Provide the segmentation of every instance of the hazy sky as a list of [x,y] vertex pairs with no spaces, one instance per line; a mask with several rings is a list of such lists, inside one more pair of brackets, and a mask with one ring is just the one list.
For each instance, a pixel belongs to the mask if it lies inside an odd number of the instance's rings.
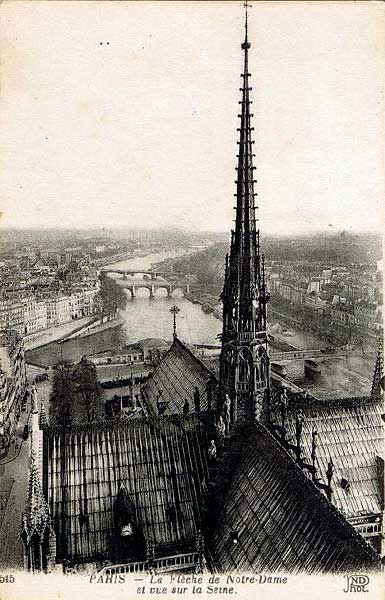
[[[228,230],[232,224],[235,187],[239,91],[242,66],[243,11],[241,2],[4,2],[1,7],[2,83],[1,106],[2,122],[1,227],[137,227],[178,226],[195,229]],[[329,3],[254,2],[250,14],[250,69],[252,74],[255,145],[261,227],[265,233],[304,232],[317,229],[380,230],[384,195],[384,4],[379,2]]]

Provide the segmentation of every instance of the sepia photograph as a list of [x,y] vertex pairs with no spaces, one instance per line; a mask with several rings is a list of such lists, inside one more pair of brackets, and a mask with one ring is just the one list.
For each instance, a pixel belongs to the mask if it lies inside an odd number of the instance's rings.
[[278,598],[342,598],[353,593],[379,599],[383,593],[385,556],[385,499],[383,309],[385,11],[383,2],[175,1],[5,0],[0,9],[2,148],[0,227],[0,595],[2,599],[73,598],[75,592],[92,598],[209,597]]

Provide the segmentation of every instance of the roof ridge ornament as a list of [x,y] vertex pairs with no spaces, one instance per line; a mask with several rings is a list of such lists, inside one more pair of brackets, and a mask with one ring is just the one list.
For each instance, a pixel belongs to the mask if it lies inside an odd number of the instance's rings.
[[179,306],[178,308],[175,304],[170,308],[170,312],[173,316],[173,338],[176,339],[177,337],[177,328],[176,317],[177,315],[180,311]]

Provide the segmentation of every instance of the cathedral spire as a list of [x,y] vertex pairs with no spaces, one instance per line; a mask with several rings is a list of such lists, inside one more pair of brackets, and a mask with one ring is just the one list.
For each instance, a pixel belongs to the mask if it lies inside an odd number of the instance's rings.
[[[256,215],[257,208],[255,201],[257,195],[254,189],[255,180],[254,173],[256,168],[253,164],[254,155],[253,150],[254,141],[253,136],[254,129],[251,124],[252,117],[250,93],[252,89],[250,85],[249,60],[248,54],[251,46],[248,36],[248,24],[247,9],[249,5],[245,3],[245,39],[241,46],[243,53],[243,61],[242,86],[240,90],[242,94],[241,105],[239,133],[236,190],[236,203],[235,228],[232,235],[229,263],[226,269],[228,277],[223,296],[229,291],[230,295],[237,296],[237,330],[245,332],[254,332],[264,330],[266,326],[265,309],[265,298],[262,293],[260,246]],[[232,324],[228,322],[227,335],[230,329]]]
[[236,212],[233,253],[235,261],[239,263],[239,279],[241,308],[239,317],[243,328],[250,329],[251,306],[253,289],[258,281],[259,271],[259,246],[257,236],[255,205],[253,153],[253,133],[254,129],[251,125],[252,114],[250,109],[252,102],[250,98],[251,87],[249,81],[250,76],[248,55],[251,45],[248,39],[247,3],[245,3],[245,39],[241,46],[244,53],[244,68],[241,76],[243,80],[240,90],[242,92],[239,133],[239,147],[237,171]]
[[223,323],[221,365],[221,383],[223,392],[233,398],[233,415],[235,420],[244,412],[256,414],[256,396],[268,387],[268,366],[266,320],[266,304],[268,299],[260,250],[260,238],[257,226],[254,184],[254,173],[253,134],[250,92],[249,53],[251,45],[249,40],[247,2],[245,8],[245,38],[241,46],[243,53],[243,69],[239,118],[240,122],[239,132],[236,188],[235,227],[231,234],[230,252],[225,267],[225,280],[221,299],[223,303]]

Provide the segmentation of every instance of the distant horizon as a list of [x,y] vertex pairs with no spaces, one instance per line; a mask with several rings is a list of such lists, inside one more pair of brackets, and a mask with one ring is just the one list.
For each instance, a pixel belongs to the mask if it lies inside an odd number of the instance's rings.
[[[142,228],[131,228],[127,226],[77,228],[55,227],[8,227],[0,226],[0,232],[27,232],[76,233],[87,233],[108,234],[109,232],[128,233],[164,233],[205,236],[226,236],[230,234],[230,230],[200,230],[174,227]],[[355,236],[374,236],[383,238],[385,234],[380,230],[355,230],[349,229],[327,230],[318,230],[299,232],[265,232],[260,227],[260,233],[262,237],[287,237],[294,238],[298,237],[327,236],[336,236],[340,235]]]

